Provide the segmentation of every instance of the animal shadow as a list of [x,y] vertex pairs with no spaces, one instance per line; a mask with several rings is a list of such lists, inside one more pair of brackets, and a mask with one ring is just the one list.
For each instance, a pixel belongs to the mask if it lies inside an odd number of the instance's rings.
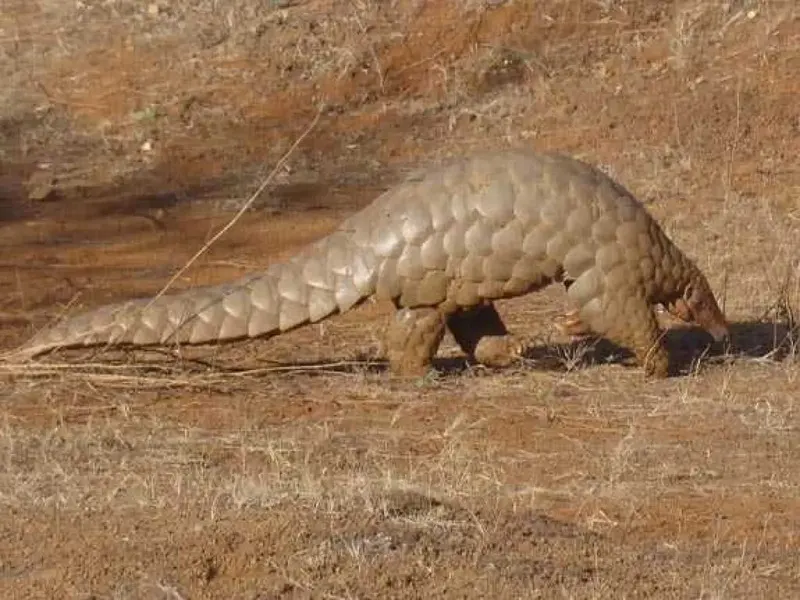
[[[767,359],[774,362],[780,362],[800,352],[800,327],[777,321],[750,321],[729,323],[729,340],[717,343],[703,328],[688,326],[674,327],[664,331],[664,342],[670,356],[671,376],[685,375],[702,366],[727,363],[739,357]],[[529,346],[521,356],[530,370],[565,372],[605,364],[636,365],[633,353],[603,338],[590,339],[557,344],[546,343]],[[303,371],[307,374],[342,373],[387,373],[389,369],[386,359],[357,357],[352,361],[295,361],[275,364],[279,369],[284,368],[288,371]],[[459,376],[475,365],[465,357],[435,357],[433,364],[436,374],[443,377]],[[488,372],[504,370],[488,368]]]
[[[670,356],[670,375],[686,375],[702,363],[715,364],[729,362],[737,357],[756,358],[779,362],[800,352],[800,327],[791,323],[772,321],[746,321],[729,324],[729,339],[718,343],[702,328],[690,326],[674,327],[664,331],[664,343]],[[635,364],[634,356],[629,350],[622,348],[603,338],[591,338],[562,344],[545,344],[529,347],[524,354],[524,358],[532,362],[538,370],[568,371],[600,364]]]

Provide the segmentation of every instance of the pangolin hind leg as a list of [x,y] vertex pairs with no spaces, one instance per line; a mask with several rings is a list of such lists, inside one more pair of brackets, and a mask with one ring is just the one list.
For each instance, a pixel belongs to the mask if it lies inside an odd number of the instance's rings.
[[431,362],[438,349],[445,332],[445,316],[435,308],[424,307],[420,308],[401,308],[391,317],[386,336],[385,351],[392,372],[397,375],[406,376],[420,376],[425,374],[430,367]]
[[[591,328],[585,323],[581,321],[579,309],[570,307],[561,314],[554,319],[554,326],[564,335],[577,338],[589,336],[592,334]],[[566,292],[568,293],[570,287],[575,281],[565,277],[563,284]]]
[[521,342],[514,336],[510,334],[493,304],[487,303],[451,314],[447,318],[447,327],[464,353],[470,358],[483,365],[495,367],[505,367],[512,363],[521,355],[523,348]]

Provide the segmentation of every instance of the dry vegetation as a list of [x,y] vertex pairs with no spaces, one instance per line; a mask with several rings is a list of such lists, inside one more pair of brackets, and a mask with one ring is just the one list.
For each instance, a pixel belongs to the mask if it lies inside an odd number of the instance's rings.
[[175,285],[184,286],[229,279],[285,256],[322,234],[409,169],[481,148],[518,144],[564,151],[602,165],[636,193],[707,273],[733,324],[733,345],[724,353],[709,351],[696,330],[671,330],[668,341],[684,367],[683,377],[647,382],[603,346],[574,346],[556,336],[548,323],[562,308],[556,289],[501,305],[511,327],[531,341],[527,360],[511,370],[465,368],[448,340],[437,376],[410,382],[391,379],[374,353],[386,308],[377,304],[272,340],[171,354],[66,353],[33,363],[0,362],[0,597],[7,598],[690,598],[787,598],[800,595],[800,340],[800,112],[800,12],[790,0],[466,1],[441,2],[180,0],[176,2],[4,0],[0,19],[0,283],[0,344],[9,350],[65,311],[156,291],[237,209],[325,103],[322,119],[280,172],[274,188]]

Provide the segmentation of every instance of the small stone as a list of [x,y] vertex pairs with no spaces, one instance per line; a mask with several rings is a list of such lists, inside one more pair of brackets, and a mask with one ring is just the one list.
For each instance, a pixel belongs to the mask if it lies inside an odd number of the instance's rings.
[[56,180],[52,173],[39,171],[33,174],[26,183],[27,194],[28,200],[40,202],[51,200],[56,196],[56,187],[55,189]]

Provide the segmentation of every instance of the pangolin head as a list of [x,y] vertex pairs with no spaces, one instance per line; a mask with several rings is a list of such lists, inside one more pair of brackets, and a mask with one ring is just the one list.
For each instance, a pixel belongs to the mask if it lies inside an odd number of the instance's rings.
[[723,313],[720,308],[706,279],[701,273],[697,272],[689,280],[683,289],[682,294],[667,304],[666,308],[673,315],[685,322],[696,324],[705,329],[717,342],[729,337],[728,324]]

